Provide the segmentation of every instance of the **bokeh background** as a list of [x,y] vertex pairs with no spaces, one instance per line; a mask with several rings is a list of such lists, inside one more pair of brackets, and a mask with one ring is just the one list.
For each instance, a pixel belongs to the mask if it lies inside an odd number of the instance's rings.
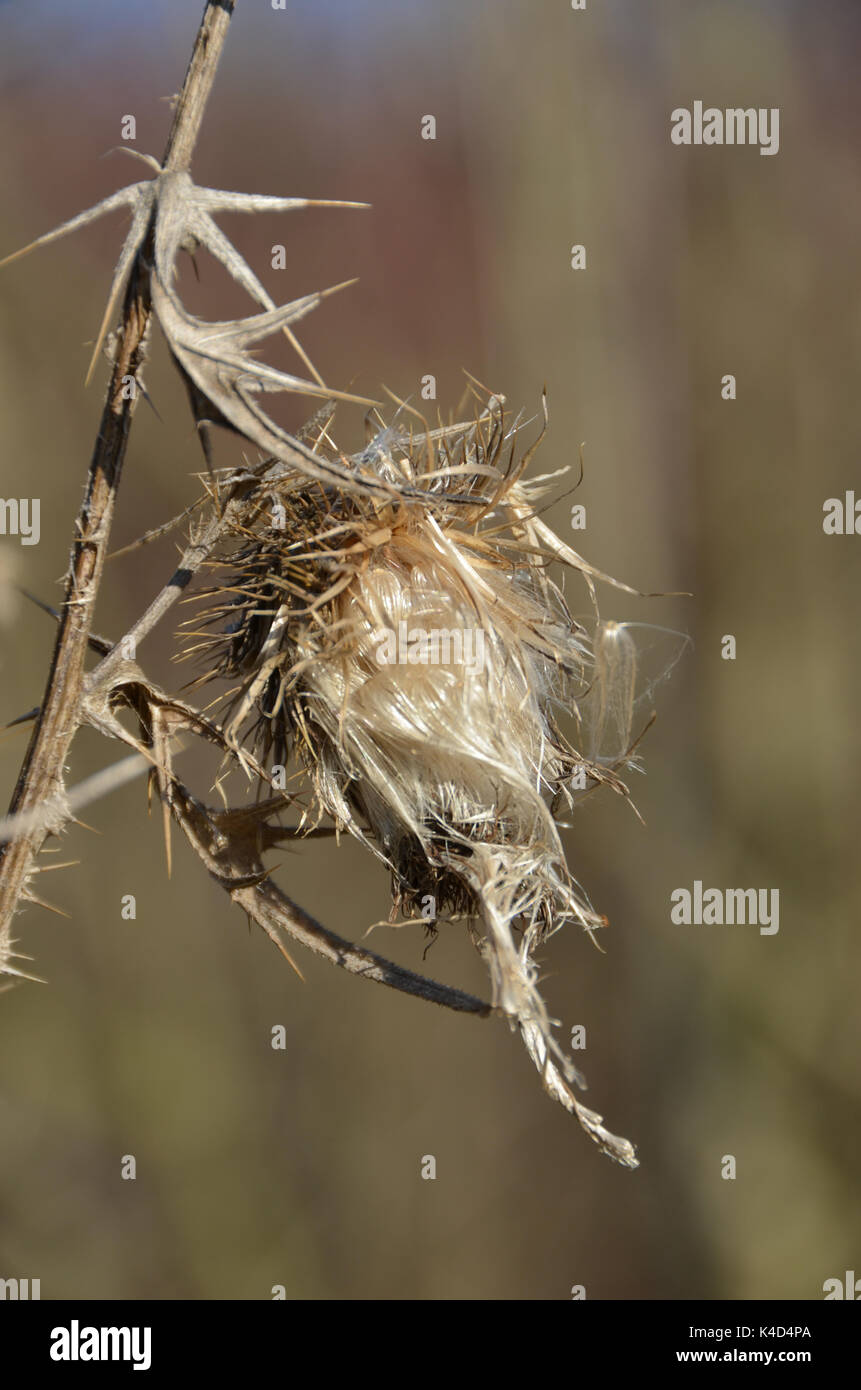
[[[18,939],[46,983],[13,988],[0,999],[0,1276],[40,1278],[43,1298],[268,1298],[277,1283],[293,1298],[566,1299],[577,1284],[593,1299],[821,1298],[823,1281],[861,1267],[858,772],[860,538],[822,534],[823,500],[859,491],[859,8],[848,0],[608,0],[574,13],[565,0],[318,0],[276,12],[263,0],[240,0],[194,163],[197,181],[225,188],[371,200],[374,210],[223,220],[278,301],[358,274],[361,282],[308,320],[303,342],[333,384],[408,396],[433,372],[445,412],[461,395],[464,368],[533,414],[546,383],[551,421],[541,471],[586,462],[582,486],[550,514],[568,539],[572,499],[587,507],[587,528],[573,539],[592,562],[644,591],[691,591],[692,598],[637,599],[603,588],[604,615],[689,633],[694,644],[660,690],[635,795],[645,826],[611,793],[588,799],[566,837],[572,867],[610,923],[603,956],[573,930],[556,936],[545,951],[545,993],[564,1030],[586,1026],[587,1101],[639,1146],[640,1170],[616,1169],[545,1095],[519,1042],[502,1023],[460,1017],[357,980],[303,955],[304,984],[176,844],[173,880],[140,782],[89,808],[56,857],[81,861],[38,883],[67,919],[30,906],[18,918]],[[138,149],[160,155],[202,7],[200,0],[92,0],[85,7],[31,0],[0,5],[0,251],[6,253],[143,173],[117,153],[122,116],[136,115]],[[49,663],[53,623],[16,594],[15,583],[56,602],[101,405],[101,384],[82,385],[123,225],[116,216],[0,272],[0,495],[42,498],[41,544],[1,536],[0,720],[37,704]],[[136,416],[113,538],[119,547],[195,498],[201,459],[181,388],[156,332],[146,384],[159,416],[142,403]],[[278,880],[324,923],[353,939],[388,912],[386,875],[354,845],[315,842],[283,856]],[[780,107],[780,153],[671,145],[670,110],[698,99],[715,106]],[[709,886],[779,888],[780,930],[672,925],[669,894],[697,878]],[[175,537],[111,562],[96,628],[121,635],[172,567]],[[370,944],[410,966],[484,994],[483,968],[459,928],[445,929],[422,966],[422,933],[376,929]],[[182,291],[212,318],[247,309],[205,252]],[[165,631],[139,653],[152,675],[175,688],[187,676]],[[73,746],[71,782],[121,755],[85,730]],[[11,791],[27,738],[20,729],[0,739],[1,782]],[[270,247],[287,244],[287,270],[270,270]],[[570,269],[571,244],[586,245],[587,269]],[[737,376],[738,400],[721,400],[723,374]],[[136,1155],[137,1181],[121,1180],[122,1155]],[[423,115],[437,117],[436,141],[419,138]],[[737,637],[737,660],[721,660],[723,635]],[[136,895],[137,919],[122,920],[122,895]],[[436,1181],[419,1176],[425,1154],[437,1158]],[[286,1027],[286,1050],[269,1046],[275,1024]],[[735,1181],[720,1177],[727,1154],[738,1161]],[[220,439],[218,462],[236,457],[236,444]]]

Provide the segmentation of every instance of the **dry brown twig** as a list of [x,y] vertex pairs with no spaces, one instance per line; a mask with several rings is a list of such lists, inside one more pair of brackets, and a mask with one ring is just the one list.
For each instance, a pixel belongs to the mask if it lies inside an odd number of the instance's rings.
[[[63,770],[74,735],[80,725],[84,662],[96,598],[99,590],[136,396],[123,391],[123,378],[138,376],[143,362],[145,338],[151,314],[149,279],[138,260],[128,263],[129,274],[111,378],[90,466],[84,502],[77,522],[62,611],[46,689],[11,804],[10,813],[27,812],[40,805],[62,805],[64,799]],[[175,113],[164,160],[165,168],[183,170],[189,165],[233,9],[231,1],[207,4]],[[12,916],[21,898],[26,900],[36,858],[48,832],[61,830],[64,817],[59,811],[47,821],[4,845],[0,862],[0,958],[5,960],[10,950]],[[151,227],[142,228],[151,242]]]
[[[112,337],[113,369],[75,541],[48,682],[10,810],[0,831],[0,973],[18,975],[10,928],[19,902],[39,902],[31,888],[40,849],[86,801],[145,769],[162,805],[170,869],[170,821],[175,821],[213,879],[287,956],[286,936],[352,973],[464,1013],[501,1013],[518,1029],[547,1089],[613,1159],[634,1168],[634,1150],[573,1095],[582,1080],[558,1043],[537,985],[536,947],[567,920],[592,932],[603,923],[567,870],[554,816],[577,801],[576,772],[628,796],[616,769],[632,763],[635,654],[624,627],[599,623],[593,650],[547,570],[552,562],[580,574],[594,602],[597,571],[557,538],[536,512],[548,480],[523,478],[536,444],[517,458],[520,419],[508,420],[501,397],[473,389],[480,404],[473,419],[432,429],[403,403],[358,455],[341,452],[330,435],[336,399],[359,399],[327,388],[293,336],[292,325],[320,303],[326,291],[278,307],[212,218],[217,211],[290,211],[308,200],[222,192],[196,187],[187,171],[233,8],[229,0],[210,0],[206,7],[162,164],[146,157],[155,177],[122,190],[31,244],[44,245],[120,206],[133,214],[97,337],[91,371],[123,293],[122,328]],[[90,633],[135,401],[121,387],[140,373],[151,313],[156,314],[188,390],[209,463],[206,426],[228,426],[265,456],[258,463],[208,476],[187,545],[173,576],[122,640],[108,650]],[[280,843],[317,831],[323,815],[367,844],[393,875],[393,911],[433,902],[433,924],[446,912],[470,918],[494,988],[492,1004],[414,973],[328,932],[273,883],[263,857]],[[219,720],[155,686],[137,662],[137,648],[205,569],[216,577],[194,635],[213,664],[194,684],[224,677],[236,682]],[[263,310],[245,319],[208,324],[186,311],[173,284],[177,256],[204,244]],[[461,658],[429,679],[413,657],[383,670],[378,635],[415,618],[481,634],[484,665],[478,674]],[[218,751],[222,772],[257,784],[257,800],[215,808],[194,795],[174,770],[180,736],[199,738]],[[130,747],[130,757],[67,793],[62,772],[75,731],[84,723]],[[276,389],[322,397],[326,403],[304,430],[289,436],[260,409],[258,396]],[[313,380],[276,371],[250,355],[249,347],[278,330],[286,332]],[[273,776],[272,756],[283,770],[295,758],[313,795],[296,826],[283,826],[280,815],[299,804]],[[564,706],[580,721],[576,747],[563,733],[556,711]],[[89,674],[83,667],[88,645],[100,650],[101,660]],[[118,718],[123,709],[135,716],[136,734]]]

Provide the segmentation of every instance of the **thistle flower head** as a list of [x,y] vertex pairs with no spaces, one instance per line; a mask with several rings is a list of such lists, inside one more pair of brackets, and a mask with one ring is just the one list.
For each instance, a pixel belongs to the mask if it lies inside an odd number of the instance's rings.
[[[561,543],[549,550],[534,506],[548,483],[522,477],[534,447],[519,455],[522,421],[508,419],[502,399],[492,395],[472,421],[418,433],[405,426],[403,409],[346,465],[373,472],[399,489],[388,499],[303,483],[271,460],[248,470],[231,542],[215,559],[217,580],[207,593],[208,607],[192,622],[211,664],[201,681],[220,676],[235,681],[225,712],[230,736],[252,748],[260,762],[297,760],[311,790],[310,820],[325,814],[366,844],[389,867],[395,912],[467,915],[492,978],[494,1003],[520,1030],[546,1081],[616,1159],[634,1162],[631,1146],[589,1121],[569,1090],[577,1075],[558,1046],[536,980],[535,949],[551,932],[571,921],[590,931],[603,923],[569,872],[554,813],[574,802],[581,787],[616,778],[597,746],[607,725],[623,740],[616,762],[628,755],[634,648],[613,624],[595,642],[570,615],[562,589],[549,570]],[[313,451],[339,457],[326,420],[319,425]],[[565,562],[592,582],[590,567],[563,546]]]

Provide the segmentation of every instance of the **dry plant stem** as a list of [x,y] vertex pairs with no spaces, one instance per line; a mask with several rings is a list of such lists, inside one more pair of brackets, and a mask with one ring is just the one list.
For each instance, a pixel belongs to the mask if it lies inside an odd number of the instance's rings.
[[235,0],[208,0],[191,56],[168,139],[163,167],[175,170],[188,170],[197,140],[231,18],[235,7]]
[[[488,1017],[493,1011],[490,1004],[465,992],[412,972],[370,951],[345,940],[321,925],[290,900],[271,882],[265,881],[258,885],[231,891],[231,898],[277,942],[277,931],[281,930],[318,955],[350,973],[454,1010]],[[221,884],[229,890],[229,884]]]
[[[79,726],[84,664],[93,612],[102,576],[115,504],[136,400],[124,398],[123,377],[136,377],[142,366],[145,336],[151,312],[148,277],[133,272],[126,295],[114,366],[90,467],[84,502],[78,518],[63,608],[44,698],[10,806],[10,813],[28,810],[63,793],[63,770],[74,734]],[[163,164],[166,169],[187,170],[233,10],[233,0],[208,0],[174,117]],[[0,849],[0,946],[9,939],[12,917],[50,826],[35,830]]]
[[130,646],[134,650],[161,620],[181,595],[222,534],[232,514],[232,503],[228,502],[222,515],[212,521],[201,536],[191,542],[184,552],[172,577],[121,641],[116,644],[87,678],[88,689],[107,681],[122,660],[122,652]]
[[[257,834],[248,835],[253,813],[241,810],[218,812],[199,804],[173,779],[165,796],[187,839],[217,883],[227,892],[233,902],[266,932],[280,948],[282,932],[321,957],[355,975],[460,1012],[489,1016],[493,1011],[490,1005],[475,996],[414,973],[346,940],[327,929],[286,896],[268,877],[258,854]],[[213,845],[226,839],[225,847],[217,852]]]

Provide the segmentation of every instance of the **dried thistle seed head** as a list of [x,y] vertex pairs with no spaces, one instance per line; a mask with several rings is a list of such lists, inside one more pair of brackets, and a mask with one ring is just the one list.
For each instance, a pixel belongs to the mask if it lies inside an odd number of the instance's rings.
[[[578,1116],[599,1144],[623,1163],[635,1162],[630,1144],[613,1136],[575,1100],[569,1085],[579,1079],[552,1035],[552,1024],[537,987],[534,951],[543,938],[568,921],[590,930],[604,924],[570,874],[551,807],[573,803],[575,776],[585,770],[592,782],[613,778],[599,751],[608,728],[616,745],[630,732],[634,651],[623,629],[606,629],[595,659],[585,629],[573,621],[548,565],[560,552],[548,548],[534,510],[543,480],[523,481],[524,458],[517,455],[518,422],[508,423],[499,397],[491,397],[481,415],[465,424],[411,434],[399,415],[353,461],[407,487],[397,498],[381,501],[316,486],[297,491],[295,480],[267,462],[251,470],[230,547],[217,557],[219,572],[195,635],[209,651],[210,675],[237,679],[226,713],[231,737],[248,742],[261,760],[294,754],[307,773],[317,808],[369,846],[391,871],[395,910],[465,913],[472,917],[490,973],[495,1004],[519,1029],[548,1089]],[[579,706],[589,697],[599,711],[591,758],[585,746]],[[593,571],[569,550],[562,558],[591,582]],[[314,451],[337,452],[323,430]],[[631,749],[619,746],[613,761],[622,763]]]

